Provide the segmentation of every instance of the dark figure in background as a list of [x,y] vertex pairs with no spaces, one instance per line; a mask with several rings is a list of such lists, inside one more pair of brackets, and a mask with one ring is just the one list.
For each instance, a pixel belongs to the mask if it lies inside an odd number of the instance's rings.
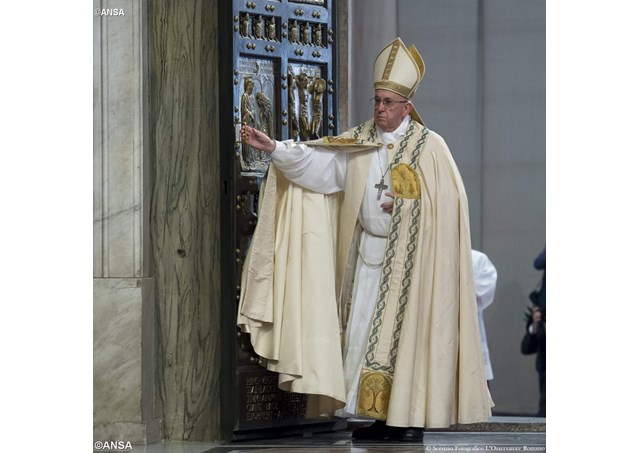
[[526,332],[521,344],[521,352],[524,354],[537,354],[536,361],[536,369],[539,375],[539,388],[540,394],[539,407],[537,416],[542,417],[546,417],[546,247],[536,259],[533,264],[535,268],[543,271],[540,289],[534,292],[530,295],[533,305],[527,324]]

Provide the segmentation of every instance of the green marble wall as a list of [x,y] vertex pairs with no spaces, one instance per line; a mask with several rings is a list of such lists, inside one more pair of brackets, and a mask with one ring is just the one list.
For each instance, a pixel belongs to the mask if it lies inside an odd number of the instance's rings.
[[155,269],[156,318],[158,335],[157,372],[158,406],[162,413],[164,439],[198,441],[218,439],[219,435],[219,302],[220,272],[219,265],[218,188],[217,95],[217,2],[204,0],[150,0],[148,9],[149,65],[149,105],[150,141],[153,188],[151,204],[151,239]]

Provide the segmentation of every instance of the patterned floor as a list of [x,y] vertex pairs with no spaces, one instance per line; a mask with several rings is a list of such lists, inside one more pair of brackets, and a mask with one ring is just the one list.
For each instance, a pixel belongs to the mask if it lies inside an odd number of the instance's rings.
[[304,453],[319,451],[328,453],[409,452],[449,451],[453,452],[546,451],[546,437],[544,419],[520,419],[516,420],[502,419],[489,426],[489,429],[482,432],[468,431],[430,431],[425,433],[422,443],[415,443],[380,441],[352,441],[350,431],[344,431],[274,439],[254,440],[229,443],[218,442],[214,443],[183,443],[165,442],[144,446],[133,446],[133,452],[140,453]]

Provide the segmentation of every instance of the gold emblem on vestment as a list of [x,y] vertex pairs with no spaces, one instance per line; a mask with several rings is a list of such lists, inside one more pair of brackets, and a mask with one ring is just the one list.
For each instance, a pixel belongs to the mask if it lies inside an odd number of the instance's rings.
[[417,173],[407,164],[402,163],[394,166],[391,172],[391,180],[393,192],[396,197],[411,199],[419,199],[421,195],[421,191],[420,182]]
[[360,383],[358,393],[356,412],[359,415],[369,416],[377,419],[386,420],[393,379],[391,375],[385,373],[363,369],[360,379]]

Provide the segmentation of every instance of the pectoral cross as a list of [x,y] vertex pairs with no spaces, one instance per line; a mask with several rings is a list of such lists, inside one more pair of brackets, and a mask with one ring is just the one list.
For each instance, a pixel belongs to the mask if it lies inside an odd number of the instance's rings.
[[378,189],[377,198],[377,200],[380,200],[383,190],[385,190],[389,187],[388,186],[384,184],[384,178],[381,178],[380,182],[379,183],[374,185],[374,187]]

